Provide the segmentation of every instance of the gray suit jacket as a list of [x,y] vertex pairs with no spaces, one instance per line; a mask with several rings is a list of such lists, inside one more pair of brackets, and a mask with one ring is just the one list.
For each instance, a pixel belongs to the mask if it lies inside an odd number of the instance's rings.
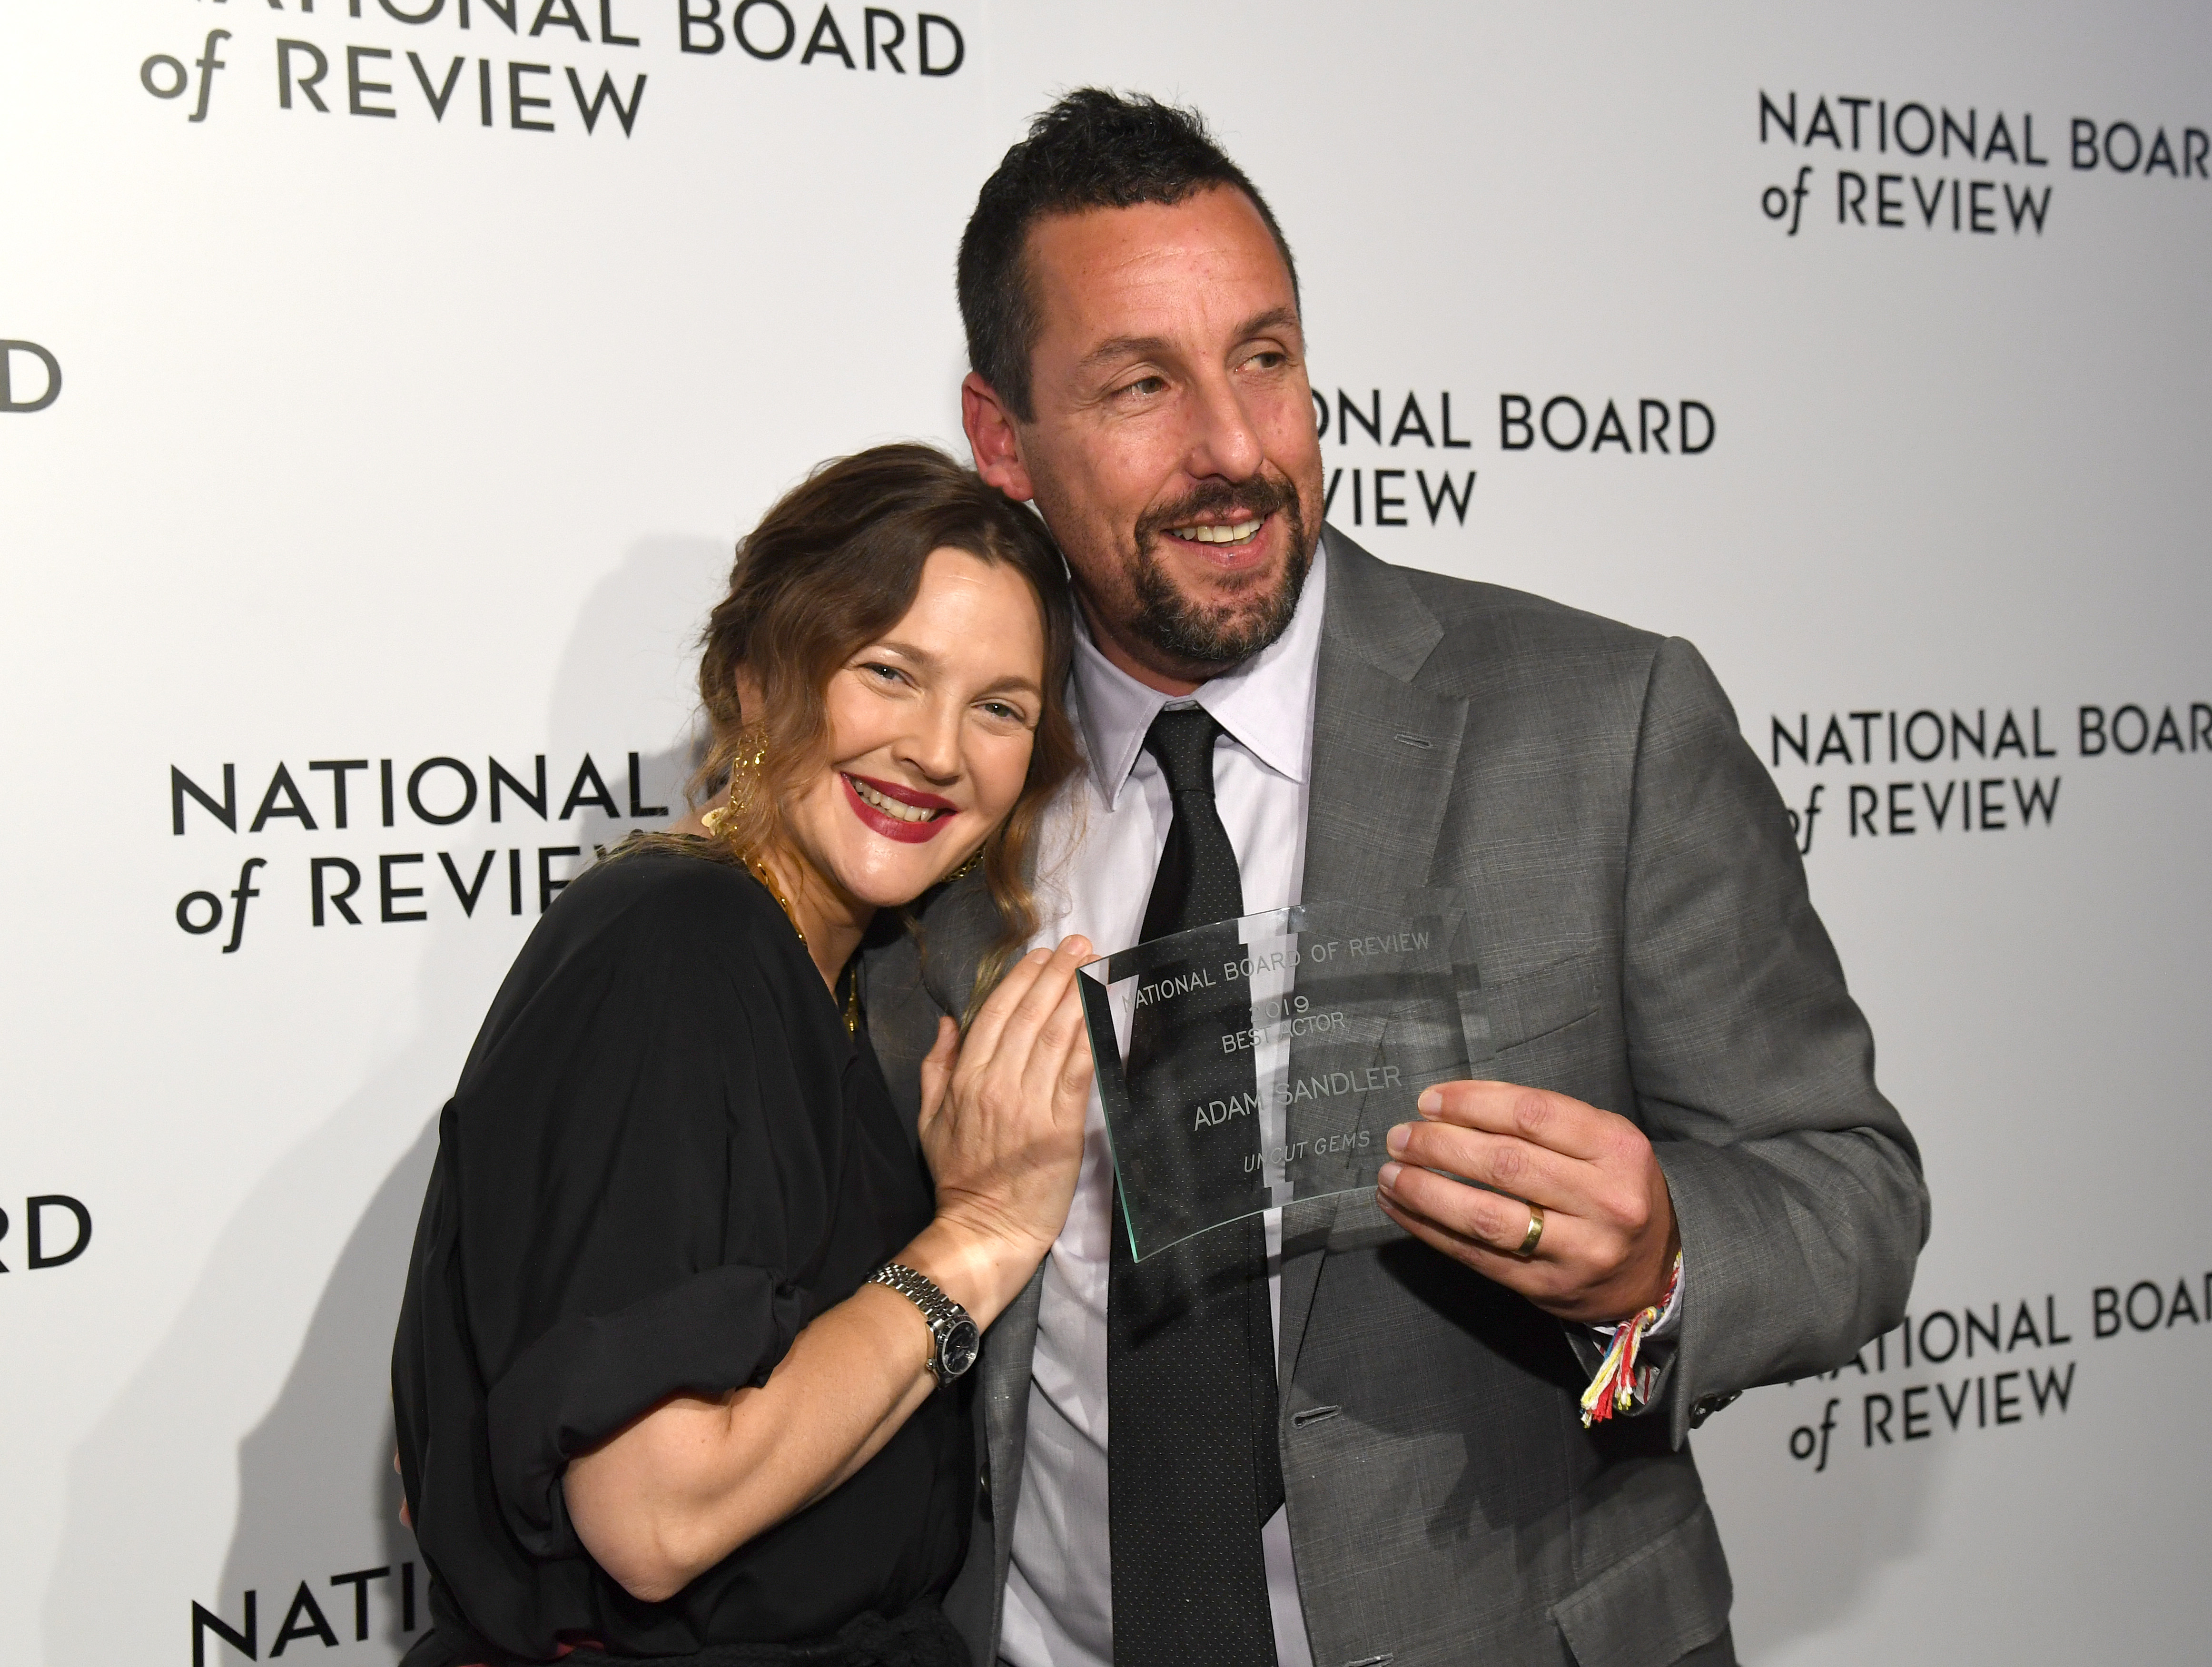
[[[1383,564],[1331,528],[1303,895],[1312,901],[1452,885],[1469,898],[1494,1052],[1476,1074],[1558,1091],[1634,1119],[1655,1142],[1680,1226],[1686,1281],[1679,1342],[1649,1415],[1584,1430],[1577,1402],[1589,1375],[1557,1320],[1405,1236],[1363,1195],[1293,1206],[1285,1215],[1280,1318],[1281,1451],[1298,1583],[1317,1667],[1480,1662],[1661,1667],[1719,1637],[1729,1618],[1730,1579],[1686,1437],[1705,1415],[1747,1387],[1832,1368],[1901,1317],[1929,1213],[1915,1143],[1872,1080],[1873,1041],[1810,901],[1783,804],[1694,648],[1516,592]],[[977,1376],[982,1488],[969,1560],[946,1602],[983,1667],[993,1661],[1023,1459],[1039,1281],[990,1331]],[[923,916],[926,956],[908,938],[871,950],[865,970],[871,1033],[908,1109],[939,1012],[962,1010],[993,919],[973,883],[934,897]]]

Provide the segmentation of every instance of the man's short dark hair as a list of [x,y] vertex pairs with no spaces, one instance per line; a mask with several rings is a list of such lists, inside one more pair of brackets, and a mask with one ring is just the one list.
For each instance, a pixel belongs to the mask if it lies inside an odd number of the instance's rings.
[[1023,261],[1027,235],[1036,222],[1049,215],[1146,204],[1174,204],[1206,188],[1232,186],[1249,198],[1266,224],[1297,289],[1296,269],[1289,246],[1267,204],[1244,173],[1216,143],[1199,113],[1143,96],[1086,87],[1069,93],[1034,119],[1026,138],[1014,145],[984,185],[961,241],[957,286],[972,368],[1020,421],[1033,419],[1030,359],[1041,324]]

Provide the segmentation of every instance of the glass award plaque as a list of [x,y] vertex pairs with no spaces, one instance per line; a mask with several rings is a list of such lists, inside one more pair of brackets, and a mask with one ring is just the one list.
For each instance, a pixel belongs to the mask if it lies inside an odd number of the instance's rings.
[[1413,1119],[1424,1087],[1470,1076],[1469,1062],[1488,1052],[1465,908],[1455,892],[1432,891],[1361,903],[1318,903],[1261,913],[1150,940],[1085,967],[1079,983],[1133,1257],[1139,1261],[1201,1231],[1267,1208],[1374,1187],[1390,1127]]

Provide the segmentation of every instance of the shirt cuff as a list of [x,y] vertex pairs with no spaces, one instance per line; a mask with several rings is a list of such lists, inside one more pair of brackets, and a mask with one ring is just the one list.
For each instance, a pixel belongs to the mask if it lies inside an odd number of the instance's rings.
[[1576,1348],[1593,1380],[1583,1397],[1583,1421],[1586,1425],[1617,1415],[1632,1416],[1647,1410],[1657,1398],[1675,1350],[1680,1326],[1680,1305],[1686,1276],[1678,1254],[1664,1305],[1653,1317],[1648,1310],[1615,1324],[1583,1327],[1589,1342]]
[[[1659,1310],[1659,1316],[1644,1329],[1644,1342],[1658,1342],[1663,1337],[1670,1337],[1681,1329],[1681,1292],[1690,1280],[1690,1269],[1682,1269],[1674,1274],[1674,1289],[1668,1291],[1665,1306]],[[1592,1327],[1607,1342],[1613,1342],[1613,1334],[1622,1327]]]
[[[1678,1272],[1668,1299],[1656,1320],[1645,1328],[1644,1342],[1656,1342],[1673,1336],[1680,1329],[1680,1314],[1682,1295],[1687,1281],[1687,1271],[1686,1267]],[[1618,1324],[1592,1325],[1588,1328],[1603,1345],[1610,1345],[1619,1328]]]

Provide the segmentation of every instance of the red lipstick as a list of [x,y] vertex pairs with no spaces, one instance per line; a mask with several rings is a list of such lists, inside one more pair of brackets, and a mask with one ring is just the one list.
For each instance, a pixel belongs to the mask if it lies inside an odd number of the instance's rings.
[[[922,843],[937,837],[959,807],[941,796],[887,782],[840,771],[840,780],[854,815],[872,831],[899,843]],[[871,805],[858,791],[855,783],[864,784],[872,793],[899,804],[936,812],[925,819],[906,820]]]

